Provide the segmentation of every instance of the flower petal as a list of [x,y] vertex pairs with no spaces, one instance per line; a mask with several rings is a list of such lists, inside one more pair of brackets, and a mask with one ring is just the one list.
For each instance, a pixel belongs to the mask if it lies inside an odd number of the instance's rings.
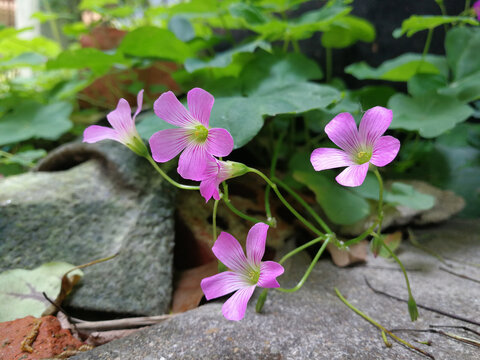
[[371,156],[370,162],[376,166],[381,167],[386,165],[393,161],[397,155],[399,151],[400,147],[400,141],[392,136],[381,136],[376,142],[373,148],[372,158]]
[[276,262],[271,261],[261,262],[260,271],[260,276],[258,281],[257,286],[265,288],[276,288],[280,286],[276,278],[284,273],[284,269],[283,266]]
[[214,103],[214,98],[211,94],[204,90],[200,88],[194,88],[188,92],[187,97],[187,101],[189,110],[194,119],[198,120],[200,123],[206,127],[208,127],[210,114]]
[[137,108],[135,113],[133,116],[133,122],[135,122],[136,117],[140,112],[142,110],[143,102],[143,95],[144,91],[143,89],[138,93],[137,98]]
[[247,268],[247,260],[244,253],[242,248],[238,241],[230,234],[225,232],[221,232],[212,248],[212,251],[219,260],[226,266],[230,269],[236,272],[241,274],[245,272]]
[[264,254],[266,241],[267,233],[269,226],[264,223],[257,223],[250,229],[247,236],[246,245],[247,258],[250,263],[256,266],[259,266]]
[[214,161],[209,161],[205,171],[206,177],[200,184],[200,192],[202,197],[204,197],[206,202],[213,196],[216,201],[220,199],[218,187],[219,182],[216,176],[219,174],[220,166],[219,162],[215,158]]
[[214,156],[223,157],[229,155],[233,149],[234,144],[233,139],[230,133],[226,129],[220,128],[213,128],[209,129],[208,136],[206,142],[207,149],[208,153]]
[[123,137],[123,138],[131,136],[133,131],[135,133],[135,125],[131,116],[131,109],[129,104],[126,100],[122,98],[118,103],[116,109],[107,114],[107,119],[113,128],[113,129],[117,130],[119,136]]
[[392,119],[392,111],[386,108],[379,106],[377,106],[368,110],[367,110],[362,119],[359,126],[359,136],[360,140],[364,145],[373,146],[375,142],[387,129],[391,123]]
[[220,297],[237,290],[243,288],[250,286],[250,284],[242,276],[237,273],[231,271],[227,271],[202,279],[201,284],[202,291],[203,291],[207,300]]
[[360,186],[365,179],[369,166],[369,162],[359,165],[352,165],[348,167],[344,170],[336,177],[336,181],[340,184],[344,186],[353,187]]
[[353,165],[355,164],[352,160],[349,154],[344,151],[339,149],[327,148],[318,148],[313,151],[311,155],[310,160],[315,170],[318,171],[335,168]]
[[90,143],[94,143],[105,139],[109,139],[117,141],[122,142],[115,129],[107,127],[94,125],[87,127],[84,131],[83,138],[83,142]]
[[348,113],[340,113],[331,120],[325,127],[325,131],[330,139],[338,146],[350,154],[354,154],[359,147],[358,133],[356,124],[354,119],[352,115]]
[[195,144],[190,142],[180,156],[177,171],[183,178],[192,180],[196,181],[200,181],[205,179],[207,175],[206,170],[208,162],[214,160],[207,152],[204,145]]
[[164,93],[155,101],[154,106],[154,110],[155,114],[163,120],[173,125],[181,127],[193,126],[198,125],[198,121],[195,120],[187,110],[180,102],[174,94],[170,90],[169,92]]
[[222,312],[225,318],[229,320],[237,321],[242,320],[244,316],[246,311],[247,305],[255,289],[255,284],[246,288],[240,289],[226,301],[222,307]]
[[173,129],[167,129],[159,131],[152,135],[149,141],[153,159],[158,162],[166,162],[172,159],[176,156],[188,145],[188,141],[189,135],[188,130],[180,128],[175,128]]
[[220,200],[219,188],[217,183],[216,178],[207,178],[200,183],[200,193],[202,197],[204,197],[205,201],[208,202],[212,197],[216,200]]

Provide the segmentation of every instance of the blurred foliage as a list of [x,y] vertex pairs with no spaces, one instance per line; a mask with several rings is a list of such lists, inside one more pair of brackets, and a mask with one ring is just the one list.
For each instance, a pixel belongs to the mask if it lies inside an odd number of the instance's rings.
[[[374,42],[378,30],[370,22],[351,14],[354,4],[351,0],[330,0],[312,10],[302,11],[305,0],[193,0],[164,5],[159,1],[135,0],[49,0],[42,2],[43,10],[33,15],[48,35],[27,39],[23,37],[26,29],[0,28],[0,172],[7,176],[29,168],[50,149],[81,134],[84,128],[102,118],[122,96],[133,104],[137,91],[145,89],[145,108],[151,109],[151,104],[163,91],[170,90],[182,95],[192,87],[202,87],[215,95],[215,104],[211,117],[211,126],[228,128],[234,138],[236,149],[247,145],[266,154],[256,160],[267,167],[274,142],[284,130],[288,134],[281,152],[281,164],[296,164],[282,169],[295,186],[309,188],[332,222],[346,224],[364,218],[371,211],[367,201],[375,191],[369,180],[357,191],[343,188],[334,182],[334,172],[315,173],[311,168],[308,154],[316,147],[330,144],[323,131],[325,124],[340,112],[351,112],[358,122],[366,109],[378,105],[390,107],[394,113],[392,128],[403,144],[397,161],[389,167],[389,175],[399,178],[422,178],[440,187],[454,190],[466,197],[468,205],[464,215],[477,215],[480,207],[478,180],[480,171],[478,130],[472,135],[464,129],[474,129],[479,116],[480,86],[480,64],[478,57],[480,30],[471,12],[451,16],[441,15],[422,16],[414,15],[403,21],[393,35],[397,37],[429,31],[423,54],[405,53],[374,68],[363,62],[347,65],[344,75],[370,81],[368,85],[354,90],[346,88],[341,78],[333,78],[331,67],[333,52],[363,42]],[[385,200],[417,208],[429,208],[431,200],[400,183]],[[325,69],[301,53],[302,41],[318,34],[327,59]],[[139,116],[139,132],[146,141],[154,132],[169,126],[148,110]],[[440,26],[446,28],[445,55],[429,55],[431,34]],[[387,82],[398,82],[407,84],[408,94],[399,93]]]

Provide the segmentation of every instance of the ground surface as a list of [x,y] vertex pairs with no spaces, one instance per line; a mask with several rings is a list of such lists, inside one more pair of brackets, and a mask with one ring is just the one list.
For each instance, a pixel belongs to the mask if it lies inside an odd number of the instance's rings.
[[[400,328],[428,329],[429,325],[464,325],[479,332],[480,327],[420,309],[420,319],[414,323],[410,322],[406,304],[374,293],[365,284],[366,277],[374,287],[406,299],[405,283],[395,264],[382,258],[371,258],[367,265],[341,269],[334,266],[328,258],[319,262],[305,286],[296,293],[288,294],[272,291],[265,305],[263,314],[254,313],[254,300],[249,305],[245,319],[240,322],[231,322],[224,319],[221,313],[221,302],[210,303],[180,315],[166,322],[74,357],[74,359],[271,359],[415,359],[427,358],[395,342],[391,348],[385,347],[379,332],[375,327],[351,311],[338,299],[333,290],[336,286],[349,301],[389,329]],[[479,279],[480,271],[478,264],[480,257],[480,221],[454,220],[446,224],[427,229],[415,231],[416,238],[425,246],[449,259],[450,268],[436,258],[409,244],[403,244],[399,252],[400,257],[409,271],[413,291],[418,303],[426,305],[480,322],[480,285],[474,281],[458,277],[440,269],[441,267]],[[480,359],[480,348],[454,340],[438,334],[426,333],[400,332],[400,336],[433,355],[438,359]],[[304,254],[296,257],[293,262],[286,266],[286,274],[279,280],[284,287],[294,286],[307,265],[308,257]],[[475,335],[458,329],[443,329],[479,341]],[[423,345],[416,341],[431,341],[431,346]]]

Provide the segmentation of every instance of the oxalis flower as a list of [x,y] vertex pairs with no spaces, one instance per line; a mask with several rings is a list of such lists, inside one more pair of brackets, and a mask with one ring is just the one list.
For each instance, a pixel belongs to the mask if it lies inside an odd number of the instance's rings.
[[352,115],[348,113],[341,113],[327,124],[325,131],[331,140],[342,149],[326,148],[319,148],[313,151],[310,160],[315,170],[318,171],[348,166],[335,178],[338,183],[344,186],[354,187],[362,184],[366,176],[370,163],[381,168],[390,163],[397,156],[400,146],[399,140],[391,136],[382,136],[389,126],[392,120],[392,110],[378,106],[366,111],[360,123],[358,131],[355,121]]
[[473,8],[473,9],[477,16],[477,20],[479,20],[480,22],[480,0],[478,0],[474,3]]
[[219,184],[228,179],[242,175],[248,172],[248,167],[241,163],[229,161],[221,161],[214,158],[210,161],[209,161],[206,168],[206,178],[200,182],[200,194],[204,197],[206,202],[212,197],[216,200],[220,200],[219,189]]
[[219,128],[209,128],[209,118],[214,101],[214,97],[204,89],[194,88],[188,92],[187,97],[189,111],[181,104],[173,93],[169,91],[161,95],[154,104],[154,110],[156,115],[165,121],[179,128],[161,130],[150,137],[150,145],[154,160],[158,162],[167,162],[182,152],[179,159],[177,172],[184,178],[194,180],[203,180],[206,175],[205,171],[208,163],[215,156],[221,157],[229,155],[233,148],[233,138],[227,130]]
[[226,301],[222,307],[222,314],[229,320],[239,321],[244,317],[248,301],[251,297],[256,286],[267,288],[275,288],[280,286],[276,279],[279,276],[284,273],[284,268],[278,263],[271,261],[262,262],[261,260],[264,254],[268,225],[261,223],[257,223],[250,230],[247,236],[246,245],[246,257],[239,242],[230,234],[222,232],[217,239],[212,249],[213,253],[227,267],[232,271],[226,271],[204,279],[201,282],[201,287],[207,299],[208,300],[220,297],[235,291],[235,293]]
[[132,118],[131,112],[131,108],[128,102],[124,98],[120,99],[115,110],[111,111],[106,117],[112,128],[95,125],[90,126],[85,129],[84,134],[83,142],[90,143],[95,143],[102,140],[108,139],[120,142],[128,147],[137,154],[143,156],[148,154],[147,148],[140,137],[135,126],[135,121],[136,117],[142,108],[143,100],[143,89],[137,94],[137,109]]

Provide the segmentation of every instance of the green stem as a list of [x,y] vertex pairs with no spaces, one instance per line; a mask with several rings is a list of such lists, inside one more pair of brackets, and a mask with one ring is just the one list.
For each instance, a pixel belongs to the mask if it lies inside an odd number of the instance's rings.
[[[48,22],[53,35],[60,48],[64,49],[63,48],[61,40],[60,32],[58,28],[57,23],[55,19],[50,19]],[[48,13],[52,13],[52,10],[48,0],[43,0],[42,3],[45,9]]]
[[262,222],[265,223],[270,226],[274,226],[274,224],[269,220],[260,220],[243,213],[235,207],[234,207],[229,198],[228,187],[228,186],[224,181],[223,184],[223,194],[222,199],[228,208],[234,213],[238,216],[246,220],[254,223],[258,223]]
[[[285,131],[282,131],[274,147],[270,168],[270,176],[272,177],[275,175],[278,158],[278,156],[283,139],[285,135]],[[267,182],[267,185],[265,191],[265,209],[268,220],[273,219],[271,211],[270,202],[270,197],[271,187]]]
[[360,242],[360,241],[364,240],[367,236],[371,234],[371,233],[379,223],[378,220],[364,232],[360,235],[355,238],[352,239],[347,241],[344,243],[344,247],[352,246],[353,245]]
[[464,10],[465,12],[469,10],[470,8],[470,0],[466,0],[465,3],[465,8]]
[[292,39],[292,43],[294,50],[296,53],[300,53],[301,51],[297,40],[296,39]]
[[427,54],[428,54],[432,39],[433,35],[433,33],[434,29],[432,28],[428,30],[427,38],[426,40],[422,54],[422,60],[424,59]]
[[327,233],[333,233],[333,232],[323,220],[315,211],[312,207],[309,206],[307,202],[292,189],[285,183],[278,178],[273,176],[272,180],[279,185],[284,189],[302,205],[310,214],[324,230]]
[[406,341],[400,338],[384,327],[367,315],[355,307],[346,300],[336,287],[334,289],[337,295],[343,303],[356,313],[369,322],[390,336],[395,340],[408,347],[434,360],[434,357],[428,353],[412,345]]
[[332,50],[329,46],[325,48],[326,52],[326,82],[329,84],[332,78]]
[[[405,279],[408,293],[409,297],[409,310],[412,321],[416,320],[418,316],[418,312],[412,292],[408,276],[405,268],[403,264],[393,251],[390,248],[390,247],[386,245],[382,237],[380,235],[378,238],[381,242],[384,248],[388,251],[390,255],[397,263],[400,267]],[[410,308],[412,306],[414,307],[413,312],[413,314]]]
[[288,253],[282,257],[280,261],[277,263],[282,264],[287,260],[287,259],[293,256],[311,246],[320,242],[325,239],[325,236],[321,236],[317,238],[316,238],[293,250]]
[[416,69],[416,73],[418,73],[419,72],[421,67],[424,63],[425,62],[425,58],[428,53],[433,35],[433,28],[428,30],[427,38],[423,49],[421,61],[419,63]]
[[296,218],[301,221],[304,225],[318,236],[323,236],[324,234],[320,231],[293,208],[283,196],[278,189],[277,185],[273,182],[261,172],[256,169],[248,167],[248,171],[256,174],[263,178],[266,182],[274,191],[279,199]]
[[294,292],[300,289],[306,281],[308,277],[324,251],[329,242],[331,238],[330,236],[326,236],[324,242],[317,253],[315,257],[312,261],[301,280],[299,281],[295,287],[289,289],[281,288],[276,288],[276,290],[283,292],[288,292],[286,293]]
[[217,238],[217,233],[216,218],[218,206],[219,200],[215,200],[214,203],[212,215],[212,219],[213,235],[213,241],[215,242]]
[[377,232],[379,236],[381,233],[381,229],[384,215],[383,212],[383,200],[384,186],[382,178],[378,170],[379,169],[375,167],[374,172],[375,175],[379,184],[379,190],[378,211],[378,228]]
[[150,155],[146,155],[145,157],[151,164],[160,175],[172,185],[184,190],[200,190],[199,186],[193,186],[181,184],[177,182],[168,176],[158,165]]

